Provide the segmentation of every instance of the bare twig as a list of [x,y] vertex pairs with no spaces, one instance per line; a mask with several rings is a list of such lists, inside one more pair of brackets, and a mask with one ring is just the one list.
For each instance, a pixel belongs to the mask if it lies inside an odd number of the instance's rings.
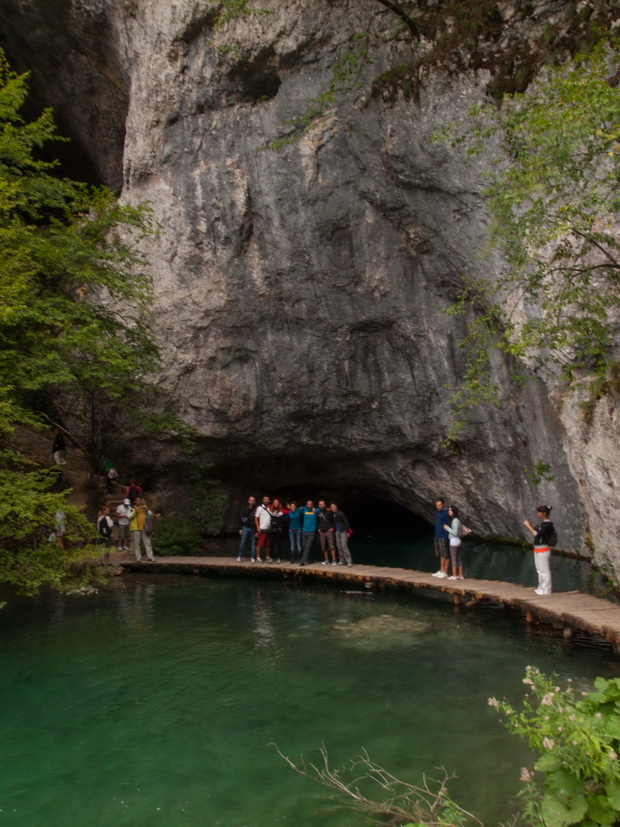
[[[421,787],[398,778],[371,759],[366,750],[356,759],[351,761],[351,771],[356,776],[348,781],[329,765],[329,756],[325,746],[321,745],[322,766],[306,764],[302,755],[298,764],[282,753],[276,744],[271,744],[292,770],[298,774],[316,781],[344,797],[343,806],[362,810],[374,821],[385,824],[386,816],[400,824],[403,820],[416,822],[432,827],[445,823],[445,810],[449,809],[456,817],[455,827],[463,823],[459,816],[470,820],[479,827],[484,827],[484,823],[475,816],[455,803],[448,795],[448,782],[455,776],[449,776],[444,769],[442,780],[432,779],[424,775]],[[359,784],[364,781],[373,781],[388,796],[383,800],[372,799],[360,790]]]

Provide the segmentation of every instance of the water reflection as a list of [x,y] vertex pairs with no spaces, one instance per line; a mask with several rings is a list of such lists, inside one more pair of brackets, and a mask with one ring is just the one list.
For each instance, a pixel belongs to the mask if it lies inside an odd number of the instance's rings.
[[[83,823],[132,827],[210,825],[265,827],[278,823],[320,827],[350,827],[357,819],[328,808],[321,792],[289,773],[268,745],[275,741],[285,754],[316,762],[321,742],[327,745],[332,763],[338,767],[366,747],[375,760],[413,781],[440,764],[460,776],[454,794],[492,825],[507,819],[506,805],[518,788],[519,768],[530,760],[525,747],[505,733],[485,702],[489,694],[519,702],[525,665],[532,664],[588,687],[595,675],[616,676],[620,670],[609,654],[527,634],[524,625],[511,622],[501,612],[454,615],[450,606],[395,594],[377,596],[269,582],[153,575],[124,579],[125,587],[85,597],[12,602],[0,616],[0,749],[0,804],[7,827],[83,827]],[[454,699],[454,687],[458,687],[458,715],[447,714]]]
[[132,635],[139,636],[148,635],[154,622],[154,610],[155,584],[137,582],[133,588],[114,590],[118,602],[117,615],[120,621]]

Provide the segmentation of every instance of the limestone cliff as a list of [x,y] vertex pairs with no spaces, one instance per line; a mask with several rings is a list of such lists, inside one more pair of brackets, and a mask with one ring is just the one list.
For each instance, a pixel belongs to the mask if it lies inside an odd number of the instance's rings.
[[[462,375],[465,321],[444,314],[457,295],[462,274],[479,273],[492,279],[497,262],[480,256],[488,220],[481,191],[485,159],[468,169],[431,135],[482,97],[487,76],[430,74],[416,97],[387,101],[351,92],[321,118],[301,140],[276,151],[263,149],[327,87],[333,66],[356,31],[373,33],[369,62],[359,66],[363,83],[413,46],[390,35],[394,19],[373,0],[268,2],[270,13],[242,18],[219,31],[214,30],[215,4],[194,0],[5,0],[1,8],[2,42],[19,69],[31,67],[37,98],[55,106],[63,125],[106,184],[121,188],[125,201],[150,201],[161,230],[147,249],[155,288],[153,326],[164,353],[163,383],[177,397],[180,414],[202,434],[204,448],[235,496],[257,487],[360,488],[430,518],[438,493],[459,504],[479,533],[523,537],[522,521],[540,500],[553,504],[562,547],[584,550],[588,530],[600,560],[620,569],[609,513],[615,503],[616,469],[620,462],[617,412],[608,398],[601,401],[589,425],[580,420],[575,402],[551,393],[536,377],[521,391],[508,385],[509,366],[494,356],[496,377],[504,389],[501,410],[475,410],[458,446],[441,447],[449,419],[450,389]],[[556,479],[534,488],[524,471],[541,459],[551,464]]]

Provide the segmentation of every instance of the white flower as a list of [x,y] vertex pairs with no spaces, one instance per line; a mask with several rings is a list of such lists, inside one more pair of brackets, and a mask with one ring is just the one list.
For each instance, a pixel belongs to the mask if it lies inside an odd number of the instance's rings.
[[553,704],[554,694],[550,692],[543,697],[541,701],[541,705],[551,706]]
[[543,741],[543,747],[546,749],[553,749],[555,745],[553,740],[551,738],[545,737]]
[[488,699],[488,705],[495,708],[499,708],[499,703],[497,699],[493,697],[492,697]]
[[522,767],[521,769],[520,780],[522,782],[527,782],[532,778],[534,777],[534,774],[527,769],[526,767]]
[[618,754],[612,749],[608,752],[609,756],[612,760],[617,760],[618,756]]

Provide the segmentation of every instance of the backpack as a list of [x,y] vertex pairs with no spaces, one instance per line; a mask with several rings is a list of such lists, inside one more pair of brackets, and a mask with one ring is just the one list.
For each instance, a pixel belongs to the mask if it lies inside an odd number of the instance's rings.
[[108,539],[112,536],[112,529],[105,517],[106,516],[100,516],[98,522],[98,530],[101,536]]
[[131,484],[127,491],[127,496],[132,502],[141,495],[140,489],[135,485]]
[[154,527],[153,522],[152,516],[148,513],[145,520],[144,529],[144,533],[148,536],[152,535]]

